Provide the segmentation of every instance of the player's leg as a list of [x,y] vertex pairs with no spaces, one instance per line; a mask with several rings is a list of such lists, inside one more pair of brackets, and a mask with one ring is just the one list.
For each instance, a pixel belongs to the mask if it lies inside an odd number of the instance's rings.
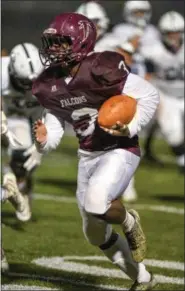
[[[95,170],[98,165],[100,158],[98,157],[92,158],[84,158],[82,157],[79,162],[78,177],[78,184],[77,193],[78,203],[82,218],[83,222],[83,230],[86,238],[91,244],[96,246],[100,248],[105,255],[116,265],[123,271],[133,280],[137,280],[137,283],[144,284],[148,286],[153,281],[150,274],[142,263],[136,263],[133,259],[127,240],[112,230],[112,226],[104,220],[100,219],[92,214],[85,211],[85,199],[86,193],[88,186],[88,182],[89,178]],[[106,170],[104,168],[104,173]],[[99,193],[100,198],[101,193]],[[98,200],[100,199],[96,196]]]
[[144,149],[144,153],[143,158],[147,160],[147,161],[155,164],[162,167],[163,166],[164,166],[162,162],[156,157],[153,151],[152,145],[154,140],[155,140],[156,134],[159,128],[158,122],[155,118],[152,122],[152,123],[146,132],[146,135],[143,148]]
[[119,200],[118,200],[127,187],[139,163],[140,158],[131,152],[121,149],[116,149],[103,154],[99,157],[99,161],[89,180],[87,191],[85,198],[85,208],[86,212],[96,215],[102,219],[112,224],[120,224],[127,238],[135,260],[139,262],[142,261],[145,255],[146,247],[146,240],[139,221],[139,217],[137,213],[132,211],[129,213]]
[[15,175],[16,177],[19,190],[24,196],[27,204],[28,214],[29,216],[31,213],[31,205],[30,205],[32,189],[30,181],[32,173],[27,171],[23,166],[26,161],[29,158],[24,156],[24,152],[31,146],[32,146],[32,142],[31,127],[30,123],[28,119],[23,117],[9,117],[8,120],[8,126],[11,131],[15,134],[18,139],[20,139],[22,146],[17,145],[17,147],[11,148],[10,146],[8,150],[10,155],[10,161],[9,165],[11,170]]
[[185,100],[167,96],[163,96],[161,103],[161,106],[160,111],[158,116],[158,120],[161,128],[161,130],[166,140],[170,146],[173,153],[175,154],[176,158],[176,162],[179,168],[184,170],[184,157],[185,153],[184,136],[184,101]]
[[27,221],[31,218],[31,214],[29,210],[27,201],[23,195],[21,193],[18,188],[18,187],[15,175],[14,174],[9,172],[10,173],[6,173],[3,177],[3,185],[1,193],[1,198],[3,202],[7,200],[13,205],[16,211],[16,215],[19,220],[23,221]]

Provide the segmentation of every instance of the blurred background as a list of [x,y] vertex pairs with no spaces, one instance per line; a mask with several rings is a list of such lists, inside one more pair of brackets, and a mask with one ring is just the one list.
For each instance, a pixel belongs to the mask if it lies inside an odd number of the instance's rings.
[[[50,1],[31,1],[3,0],[1,3],[1,14],[2,36],[2,47],[5,47],[9,50],[17,43],[24,41],[24,42],[28,41],[33,43],[38,46],[40,43],[40,35],[43,29],[47,27],[51,20],[54,16],[63,12],[75,11],[84,1],[73,0],[67,1],[54,0]],[[170,10],[174,10],[181,13],[184,13],[184,0],[167,0],[169,1],[161,0],[154,0],[151,1],[153,13],[152,14],[152,23],[156,24],[160,16],[164,13]],[[100,4],[105,8],[110,19],[113,25],[118,23],[122,21],[122,11],[123,1],[99,1]],[[12,27],[13,29],[13,35],[12,32]]]
[[[21,221],[10,203],[2,204],[2,226],[3,247],[5,251],[11,272],[2,276],[2,282],[3,290],[44,290],[44,288],[52,288],[46,290],[81,291],[108,290],[128,290],[131,284],[128,278],[122,277],[113,265],[103,259],[100,251],[92,246],[85,240],[83,235],[80,215],[77,207],[75,195],[77,183],[77,175],[78,159],[77,154],[78,142],[70,126],[67,125],[64,137],[57,149],[43,156],[39,155],[35,149],[25,157],[23,150],[11,150],[5,145],[2,152],[2,158],[3,170],[13,171],[16,176],[20,191],[26,196],[31,219],[27,222]],[[154,119],[148,128],[142,132],[140,141],[142,152],[141,164],[128,188],[128,196],[124,193],[123,198],[125,205],[129,208],[133,208],[139,211],[148,242],[148,250],[146,263],[154,274],[159,275],[160,285],[158,290],[184,290],[184,145],[181,140],[177,146],[176,140],[171,144],[164,136],[158,122]],[[40,0],[30,1],[2,0],[1,5],[1,24],[2,36],[1,41],[2,55],[6,56],[4,60],[9,61],[7,57],[13,47],[20,43],[29,42],[39,47],[41,33],[48,25],[54,16],[63,12],[74,12],[79,6],[88,1],[69,1],[56,0],[44,1]],[[22,89],[13,88],[11,81],[9,85],[2,94],[8,109],[7,117],[10,122],[15,109],[19,123],[11,121],[12,131],[19,134],[21,141],[25,133],[31,143],[25,149],[33,149],[32,128],[33,116],[28,114],[25,104],[26,94]],[[184,16],[184,1],[174,0],[151,0],[152,14],[151,22],[156,28],[160,17],[166,12],[173,10]],[[181,128],[183,122],[184,106],[179,105],[180,111],[174,111],[178,102],[175,94],[169,112],[164,118],[164,127],[169,124],[168,129],[171,138],[171,127],[175,136],[176,132],[180,132],[180,140],[183,135]],[[104,7],[113,26],[123,22],[122,12],[125,1],[97,1]],[[166,86],[171,85],[179,78],[179,65],[177,61],[178,56],[174,53],[174,61],[167,62],[174,78],[166,80]],[[132,60],[131,65],[136,63],[140,69],[140,58],[133,59],[140,44],[138,40],[135,51],[130,53],[130,45],[123,48]],[[9,67],[6,62],[6,70],[2,69],[2,78],[11,79]],[[24,164],[29,158],[34,160],[33,168],[25,169]],[[152,52],[153,42],[153,36],[151,32],[152,40],[145,52]],[[181,119],[180,127],[178,121],[174,131],[173,118]],[[184,49],[180,47],[183,66],[184,66]],[[163,56],[158,63],[163,66]],[[141,58],[141,67],[146,65]],[[39,63],[40,59],[36,57],[35,62]],[[150,81],[156,79],[155,73]],[[182,87],[182,77],[180,73],[180,82]],[[185,102],[183,94],[180,101]],[[185,32],[180,32],[183,38]],[[24,122],[19,121],[23,116]],[[112,279],[109,274],[115,275]],[[167,49],[165,55],[169,53]]]

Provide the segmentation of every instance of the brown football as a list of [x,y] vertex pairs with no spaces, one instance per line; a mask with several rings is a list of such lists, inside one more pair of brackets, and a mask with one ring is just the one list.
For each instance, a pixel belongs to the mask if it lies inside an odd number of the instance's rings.
[[133,98],[126,95],[117,95],[110,98],[103,103],[99,111],[98,116],[98,121],[99,125],[107,128],[111,128],[118,121],[126,125],[127,124],[132,120],[135,114],[136,110],[137,101]]

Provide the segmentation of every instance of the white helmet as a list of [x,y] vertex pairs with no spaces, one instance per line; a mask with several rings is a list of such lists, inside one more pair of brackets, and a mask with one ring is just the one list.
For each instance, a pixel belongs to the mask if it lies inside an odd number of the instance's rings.
[[[133,24],[142,28],[145,28],[150,21],[152,14],[152,10],[151,5],[149,1],[134,1],[130,0],[132,1],[127,1],[124,5],[123,12],[123,16],[126,22]],[[134,13],[138,11],[143,11],[144,13],[145,14],[141,17],[142,16],[136,16]]]
[[94,22],[95,22],[98,27],[97,36],[98,37],[104,34],[107,30],[110,22],[106,12],[104,8],[99,4],[94,1],[89,1],[91,2],[84,3],[80,5],[76,12],[85,16]]
[[33,80],[37,78],[41,73],[43,69],[43,66],[40,59],[39,54],[38,48],[34,45],[30,43],[24,43],[16,45],[11,51],[10,54],[10,64],[9,66],[10,74],[14,79],[15,80],[17,85],[23,89],[30,89],[31,84]]
[[171,11],[166,13],[160,18],[158,26],[161,33],[164,41],[169,45],[175,45],[175,40],[169,38],[168,33],[173,32],[180,32],[181,34],[181,38],[183,38],[184,30],[184,19],[182,15],[175,11]]

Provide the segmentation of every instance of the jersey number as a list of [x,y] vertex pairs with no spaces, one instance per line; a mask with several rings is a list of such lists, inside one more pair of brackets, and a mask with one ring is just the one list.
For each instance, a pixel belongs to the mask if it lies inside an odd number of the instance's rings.
[[84,107],[86,108],[78,109],[73,111],[71,116],[74,122],[73,125],[76,132],[79,136],[85,137],[92,134],[95,128],[95,121],[97,117],[98,113],[98,110],[92,108]]
[[128,75],[129,73],[129,71],[126,66],[123,60],[121,61],[120,62],[118,66],[118,69],[124,69],[127,73]]
[[166,80],[172,80],[170,81],[177,80],[184,80],[184,66],[179,66],[179,68],[171,67],[170,66],[167,70],[166,68],[165,75]]

